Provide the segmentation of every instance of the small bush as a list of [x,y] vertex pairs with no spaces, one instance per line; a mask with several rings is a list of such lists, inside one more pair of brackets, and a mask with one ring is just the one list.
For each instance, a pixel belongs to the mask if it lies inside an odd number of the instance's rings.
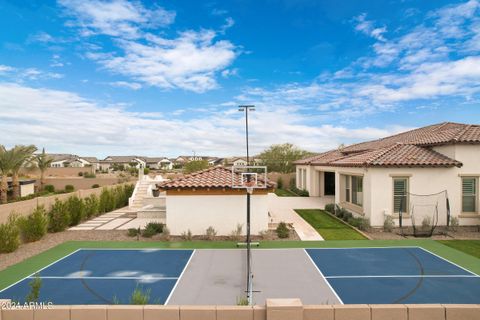
[[231,233],[231,239],[235,241],[239,241],[241,239],[243,231],[243,225],[241,224],[237,224],[236,229],[234,229]]
[[139,229],[135,228],[129,228],[127,234],[130,237],[134,237],[138,236],[140,232]]
[[90,218],[94,216],[97,216],[99,212],[99,201],[98,197],[94,194],[93,194],[88,197],[83,199],[84,203],[85,211],[85,216],[86,218]]
[[288,238],[290,234],[290,231],[285,222],[280,222],[276,229],[277,236],[280,238]]
[[170,231],[165,225],[163,228],[162,237],[165,241],[169,241],[170,239]]
[[278,177],[277,182],[277,188],[279,189],[283,189],[283,179],[280,177]]
[[66,185],[65,188],[65,192],[69,193],[74,191],[75,189],[73,185]]
[[236,305],[239,306],[248,306],[249,304],[249,302],[247,298],[245,297],[237,297]]
[[18,247],[20,243],[19,233],[19,229],[17,223],[17,218],[15,214],[11,214],[6,222],[0,225],[0,253],[9,253],[15,251]]
[[214,240],[215,236],[217,235],[217,231],[211,226],[210,226],[206,229],[206,233],[205,236],[207,240]]
[[459,224],[459,219],[456,217],[450,216],[450,227],[452,231],[457,231]]
[[38,206],[33,212],[33,213],[26,217],[20,217],[17,222],[20,231],[21,237],[24,242],[32,242],[40,240],[47,232],[48,224],[48,219],[46,211],[43,206]]
[[384,221],[383,228],[385,232],[392,232],[395,226],[395,223],[393,217],[390,215],[385,215]]
[[186,232],[185,230],[181,235],[181,238],[186,241],[191,241],[193,237],[192,234],[191,230],[189,228]]
[[150,170],[149,168],[144,168],[144,174],[147,175],[149,174]]
[[70,224],[70,216],[67,205],[63,202],[56,199],[54,204],[48,214],[49,219],[48,232],[59,232],[65,230]]
[[85,172],[83,176],[85,177],[83,178],[96,178],[96,175],[93,173],[91,173]]
[[100,195],[99,204],[99,211],[100,213],[104,213],[112,211],[115,207],[113,204],[114,204],[114,196],[113,198],[112,193],[108,188],[104,188],[101,193]]
[[83,172],[78,172],[78,176],[82,177],[84,174]]
[[361,217],[352,217],[348,219],[348,223],[352,226],[353,226],[360,230],[365,231],[370,227],[370,224],[369,219],[368,219]]
[[296,181],[295,177],[291,177],[289,183],[289,189],[292,190],[296,189]]
[[99,184],[94,184],[90,187],[94,189],[96,188],[99,188],[100,187]]
[[38,302],[40,294],[40,290],[42,286],[42,280],[40,277],[38,273],[36,273],[34,278],[29,282],[30,290],[29,294],[27,295],[25,300],[29,303],[34,302]]
[[44,190],[50,193],[54,193],[55,191],[55,187],[53,185],[49,184],[44,186]]
[[328,213],[334,214],[335,212],[335,204],[331,203],[330,204],[326,204],[325,207],[325,211],[330,212]]
[[259,236],[264,240],[271,240],[271,236],[269,231],[267,230],[263,230],[259,231]]
[[149,228],[155,231],[155,233],[162,233],[164,228],[164,224],[161,223],[151,222],[147,224],[146,229],[150,229]]
[[152,289],[143,290],[141,286],[137,286],[131,296],[130,300],[130,304],[135,305],[144,305],[148,304],[150,300],[151,290]]
[[67,209],[70,214],[70,226],[74,226],[79,224],[85,217],[85,205],[82,199],[81,199],[76,196],[72,196],[67,199],[66,203]]
[[342,219],[347,222],[349,221],[349,219],[353,218],[353,214],[350,212],[346,210],[343,212],[343,216]]

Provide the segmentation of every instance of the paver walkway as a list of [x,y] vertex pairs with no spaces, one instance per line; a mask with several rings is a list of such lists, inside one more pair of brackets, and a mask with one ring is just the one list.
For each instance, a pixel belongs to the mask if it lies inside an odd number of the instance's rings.
[[317,231],[294,211],[294,209],[324,209],[325,205],[326,204],[334,202],[334,197],[279,197],[273,193],[268,194],[268,201],[270,217],[270,222],[275,223],[284,222],[292,224],[301,240],[306,241],[315,241],[324,240]]
[[143,229],[148,223],[152,222],[165,223],[165,221],[160,219],[152,219],[136,218],[132,214],[128,207],[124,207],[97,217],[80,224],[69,229],[70,230],[126,230],[130,228],[139,228]]

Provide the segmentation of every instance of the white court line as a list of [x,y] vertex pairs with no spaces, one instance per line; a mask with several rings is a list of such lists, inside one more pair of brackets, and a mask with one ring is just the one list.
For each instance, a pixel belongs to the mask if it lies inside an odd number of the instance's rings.
[[[99,279],[112,280],[147,280],[145,281],[152,280],[175,280],[179,278],[175,277],[153,277],[147,276],[131,277],[125,276],[125,277],[103,276],[83,276],[85,277],[79,276],[43,276],[40,278],[45,279],[66,279],[71,280],[90,279],[101,280]],[[32,278],[34,277],[29,277]]]
[[477,274],[457,264],[450,261],[449,260],[442,257],[428,250],[423,248],[424,247],[417,247],[428,253],[437,257],[455,266],[465,271],[478,277],[480,277],[480,275]]
[[305,254],[309,259],[321,276],[325,281],[328,286],[334,294],[341,304],[345,304],[343,302],[326,278],[318,267],[310,256],[306,251],[305,249],[303,250]]
[[328,276],[324,278],[329,279],[346,279],[367,278],[475,278],[478,276],[474,275],[362,275],[354,276],[356,275],[353,275],[349,276]]
[[82,249],[77,249],[69,254],[62,257],[58,259],[44,267],[38,270],[27,276],[16,282],[1,290],[0,289],[0,293],[19,283],[28,278],[30,278],[35,274],[45,269],[62,260],[76,253]]
[[191,255],[185,266],[175,284],[168,296],[166,300],[165,301],[164,305],[167,305],[172,295],[186,270],[196,252],[196,250],[194,250]]

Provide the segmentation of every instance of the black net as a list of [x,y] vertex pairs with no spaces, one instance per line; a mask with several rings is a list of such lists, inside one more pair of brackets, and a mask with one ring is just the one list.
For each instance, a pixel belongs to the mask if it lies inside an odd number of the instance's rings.
[[450,218],[450,211],[447,191],[446,190],[432,194],[419,194],[407,193],[404,197],[401,202],[399,213],[401,231],[403,235],[412,235],[416,237],[428,237],[432,236],[439,225],[448,226]]

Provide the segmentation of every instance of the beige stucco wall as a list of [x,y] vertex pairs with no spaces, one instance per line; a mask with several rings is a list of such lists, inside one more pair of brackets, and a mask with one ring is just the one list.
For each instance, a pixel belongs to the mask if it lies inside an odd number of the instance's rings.
[[[246,195],[167,195],[166,202],[166,206],[167,214],[166,223],[172,235],[179,235],[190,229],[193,235],[200,235],[205,234],[206,229],[210,226],[214,227],[218,235],[230,235],[236,227],[238,223],[243,224],[243,232],[246,233]],[[261,231],[268,229],[268,195],[251,195],[251,234],[257,234]]]
[[35,183],[28,183],[30,184],[26,184],[20,185],[20,196],[23,197],[33,194],[35,191]]

